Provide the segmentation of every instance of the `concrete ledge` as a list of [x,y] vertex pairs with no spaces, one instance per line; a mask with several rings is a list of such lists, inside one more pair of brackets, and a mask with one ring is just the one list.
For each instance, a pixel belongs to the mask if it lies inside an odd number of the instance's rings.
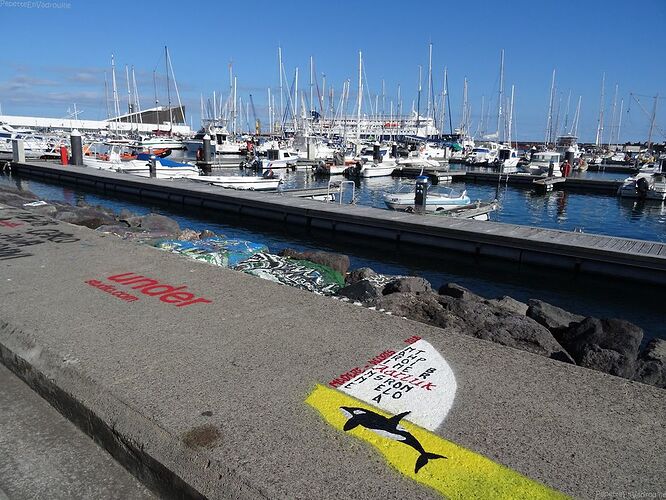
[[[161,485],[164,495],[217,498],[436,498],[437,493],[399,474],[370,447],[329,426],[305,401],[316,384],[323,384],[381,352],[404,345],[403,340],[416,335],[425,338],[444,356],[455,374],[457,389],[454,405],[436,434],[564,493],[588,499],[604,491],[666,491],[662,460],[666,453],[664,426],[666,399],[662,390],[372,311],[99,234],[89,230],[51,221],[49,226],[78,240],[66,243],[47,241],[22,248],[32,255],[0,261],[0,356],[10,367],[150,485]],[[211,302],[179,307],[139,293],[139,300],[128,303],[85,283],[131,272],[186,289]],[[12,227],[0,226],[0,236],[30,234],[20,210],[0,209],[0,214],[19,225]]]

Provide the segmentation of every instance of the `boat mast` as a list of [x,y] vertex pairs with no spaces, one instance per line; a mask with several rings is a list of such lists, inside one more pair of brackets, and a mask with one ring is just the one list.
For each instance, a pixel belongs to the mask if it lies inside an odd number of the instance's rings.
[[115,68],[115,61],[113,53],[111,56],[112,64],[112,88],[114,104],[114,112],[117,123],[117,119],[120,115],[120,111],[118,95],[116,79]]
[[[504,78],[504,49],[501,50],[500,69],[499,89],[498,100],[498,107],[497,126],[496,130],[497,140],[500,141],[500,128],[502,124],[503,112],[503,107],[502,107],[504,96],[503,82]],[[502,139],[506,140],[506,127],[502,127]]]
[[205,118],[204,105],[203,96],[204,95],[200,94],[200,114],[202,126],[203,126]]
[[269,128],[269,134],[273,134],[273,119],[272,114],[273,110],[272,107],[271,94],[271,90],[269,86],[267,90],[268,100],[268,106]]
[[237,99],[237,78],[235,75],[233,78],[233,129],[234,137],[237,133],[237,118],[238,114]]
[[105,97],[106,111],[106,115],[107,121],[110,117],[109,102],[108,88],[107,73],[105,70],[104,75],[104,81]]
[[134,111],[138,113],[138,122],[142,124],[142,121],[140,101],[137,84],[136,82],[134,66],[132,66],[131,73],[132,73],[133,91],[135,107]]
[[620,110],[618,124],[616,138],[616,144],[620,144],[620,131],[622,123],[623,105],[623,98],[621,98],[620,106]]
[[422,67],[423,66],[419,65],[419,78],[418,83],[417,104],[417,108],[416,113],[417,111],[416,122],[416,130],[415,135],[419,136],[420,118],[420,103],[422,88]]
[[611,119],[611,123],[608,146],[609,150],[611,149],[611,143],[613,142],[613,138],[615,129],[615,124],[616,116],[617,104],[618,84],[616,84],[615,89],[612,106]]
[[[562,129],[562,134],[565,134],[568,127],[570,106],[571,96],[572,90],[570,89],[568,93],[567,102],[566,106],[565,111],[564,123]],[[560,133],[558,129],[558,134]]]
[[659,97],[657,93],[654,98],[654,102],[653,107],[650,124],[648,136],[647,150],[650,152],[652,147],[652,136],[655,124],[656,119],[657,103]]
[[511,93],[509,109],[508,122],[508,127],[507,141],[510,148],[511,146],[511,138],[513,122],[514,100],[514,84],[511,87]]
[[293,124],[294,132],[296,132],[298,125],[297,117],[299,104],[298,99],[298,83],[299,69],[297,66],[295,70],[294,90],[292,104],[292,112]]
[[309,101],[311,113],[310,114],[311,118],[312,116],[312,112],[315,111],[314,102],[314,73],[313,75],[314,68],[313,57],[311,54],[310,59],[310,80],[309,84],[310,88],[310,101]]
[[448,85],[448,76],[447,69],[445,66],[444,80],[445,78],[445,90],[446,94],[447,106],[449,121],[450,129],[450,133],[453,134],[452,121],[452,117],[450,101],[450,95]]
[[555,68],[552,73],[551,87],[550,91],[549,106],[547,122],[546,135],[544,145],[547,146],[550,141],[552,136],[553,118],[554,93],[555,85],[555,77],[556,73]]
[[468,135],[468,124],[467,122],[468,118],[467,114],[468,110],[468,82],[466,77],[464,78],[463,95],[463,103],[461,123],[460,127],[463,135],[466,136]]
[[282,55],[282,51],[280,46],[278,46],[278,53],[279,75],[280,102],[280,112],[281,132],[284,136],[284,106],[283,83],[283,74]]
[[583,96],[579,96],[577,107],[569,134],[574,136],[577,137],[578,135],[578,127],[580,112],[582,97]]
[[129,70],[128,64],[125,67],[126,76],[127,94],[128,117],[130,124],[130,130],[132,130],[133,119],[132,114],[132,99],[130,87]]
[[602,75],[601,91],[600,98],[600,107],[598,120],[598,124],[595,141],[595,145],[600,148],[602,144],[603,127],[604,123],[604,97],[605,75],[605,71]]
[[169,54],[168,49],[165,45],[166,54],[167,56],[168,66],[167,70],[170,70],[178,103],[179,109],[182,119],[182,123],[186,123],[185,111],[183,106],[181,100],[175,75],[172,62]]
[[431,118],[431,101],[432,97],[431,93],[432,85],[432,43],[429,43],[429,55],[428,78],[428,83],[427,106],[427,119]]
[[358,86],[358,94],[357,117],[357,139],[360,139],[361,121],[362,94],[363,90],[362,77],[362,53],[363,52],[359,51],[359,63]]
[[154,95],[155,101],[155,123],[157,127],[158,131],[159,129],[159,102],[157,93],[156,76],[156,70],[153,70]]
[[165,45],[165,65],[166,79],[167,99],[167,103],[169,112],[169,116],[170,130],[172,129],[173,119],[171,104],[170,95],[169,70],[168,72],[168,55],[167,48]]

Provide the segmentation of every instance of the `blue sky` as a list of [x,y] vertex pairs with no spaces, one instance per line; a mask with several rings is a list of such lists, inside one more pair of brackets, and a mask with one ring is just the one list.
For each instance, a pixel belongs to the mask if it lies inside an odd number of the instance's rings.
[[[23,2],[0,1],[0,15],[5,43],[0,58],[0,101],[3,113],[64,117],[75,103],[85,119],[105,119],[104,72],[109,72],[111,53],[115,54],[121,98],[126,96],[124,64],[134,65],[143,108],[153,104],[152,70],[164,75],[163,45],[168,45],[182,97],[196,128],[199,124],[199,96],[212,97],[213,89],[226,98],[229,84],[228,65],[231,60],[238,80],[238,93],[246,103],[251,92],[260,116],[266,113],[267,87],[278,88],[277,47],[282,45],[285,70],[290,81],[298,65],[300,87],[308,83],[310,56],[314,56],[317,75],[321,82],[322,72],[339,97],[344,80],[351,79],[351,100],[355,99],[358,50],[363,51],[366,77],[371,94],[381,93],[381,80],[385,81],[387,109],[400,83],[405,110],[416,96],[419,65],[428,68],[428,42],[433,44],[434,91],[440,92],[444,67],[448,67],[450,95],[454,125],[460,120],[463,80],[467,76],[473,119],[472,130],[476,129],[483,94],[496,108],[500,49],[505,49],[505,87],[516,86],[515,122],[519,139],[543,140],[546,125],[551,75],[555,68],[557,88],[564,108],[570,90],[572,94],[571,115],[580,94],[582,101],[579,134],[582,140],[593,141],[599,112],[601,76],[606,73],[606,136],[610,127],[611,105],[615,84],[619,86],[618,102],[624,98],[621,140],[645,140],[650,120],[629,93],[638,94],[641,105],[650,112],[655,93],[666,97],[665,34],[666,0],[596,0],[444,2],[367,1],[307,2],[301,1],[205,2],[133,1],[95,2],[91,1],[33,2],[30,9]],[[664,141],[660,131],[666,129],[666,98],[658,102],[656,141]],[[166,101],[163,76],[158,88],[161,104]]]

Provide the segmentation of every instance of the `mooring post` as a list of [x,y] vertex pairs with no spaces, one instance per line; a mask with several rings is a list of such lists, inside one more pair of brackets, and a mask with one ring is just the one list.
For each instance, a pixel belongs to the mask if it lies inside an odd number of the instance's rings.
[[205,134],[203,138],[203,149],[202,156],[203,160],[198,165],[204,174],[209,176],[212,170],[211,163],[211,138],[209,134]]
[[71,149],[71,165],[83,166],[82,139],[80,132],[75,128],[70,135]]
[[12,139],[12,159],[14,163],[25,163],[25,158],[24,141],[21,139]]
[[156,161],[157,156],[153,154],[150,156],[149,169],[150,178],[156,178],[156,167],[157,159]]
[[423,175],[416,178],[415,193],[415,212],[421,214],[425,213],[426,209],[428,186],[428,176]]

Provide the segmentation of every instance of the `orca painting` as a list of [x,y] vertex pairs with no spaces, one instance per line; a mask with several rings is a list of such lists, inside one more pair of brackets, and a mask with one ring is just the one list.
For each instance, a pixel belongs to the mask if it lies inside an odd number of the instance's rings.
[[346,407],[344,406],[339,408],[349,417],[343,428],[344,431],[349,431],[359,426],[363,427],[384,437],[400,442],[409,446],[416,450],[419,454],[414,471],[416,473],[432,459],[447,458],[441,455],[426,452],[418,440],[408,431],[400,426],[399,422],[411,412],[408,411],[388,418],[367,409],[356,407]]

